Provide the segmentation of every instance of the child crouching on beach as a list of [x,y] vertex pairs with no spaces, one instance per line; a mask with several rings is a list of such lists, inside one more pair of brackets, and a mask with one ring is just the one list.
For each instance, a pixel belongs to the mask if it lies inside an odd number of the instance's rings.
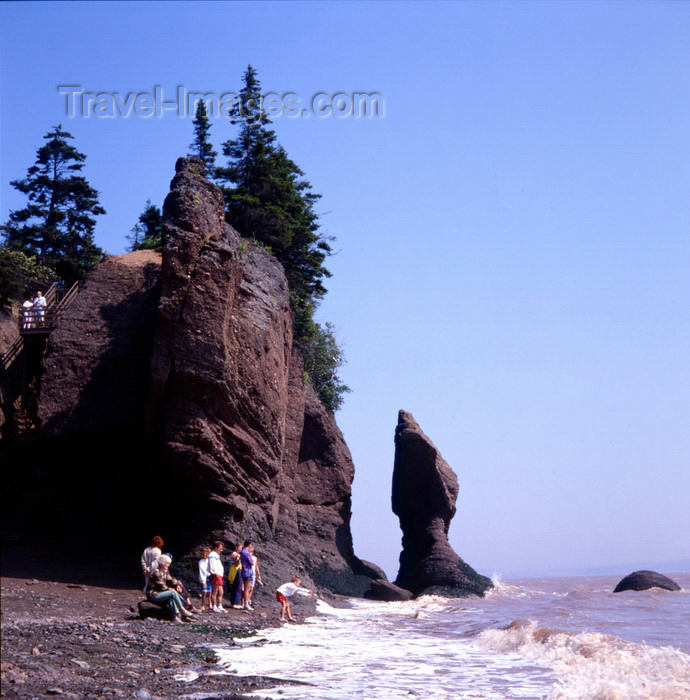
[[298,576],[294,576],[292,581],[284,584],[279,587],[276,592],[276,599],[281,605],[281,610],[280,621],[286,621],[286,612],[287,614],[287,620],[293,621],[294,619],[291,615],[290,605],[287,599],[296,593],[303,596],[311,598],[313,594],[313,590],[300,587],[301,580]]

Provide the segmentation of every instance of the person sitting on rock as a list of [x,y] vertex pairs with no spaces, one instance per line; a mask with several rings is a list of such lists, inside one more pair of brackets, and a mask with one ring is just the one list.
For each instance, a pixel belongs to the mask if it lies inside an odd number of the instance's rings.
[[194,613],[186,609],[184,599],[181,593],[183,589],[181,582],[171,576],[168,571],[172,560],[168,555],[162,555],[157,559],[155,567],[150,573],[147,590],[147,596],[150,601],[161,607],[167,607],[170,613],[171,620],[175,622],[190,619]]

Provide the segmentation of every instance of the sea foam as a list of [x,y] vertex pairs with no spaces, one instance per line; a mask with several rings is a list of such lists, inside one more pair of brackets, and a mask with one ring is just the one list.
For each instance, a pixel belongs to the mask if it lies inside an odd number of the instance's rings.
[[[612,594],[607,579],[543,579],[532,584],[499,582],[487,598],[451,599],[428,595],[412,601],[392,603],[353,600],[349,608],[334,608],[319,600],[318,615],[304,623],[267,630],[240,646],[218,651],[222,672],[275,677],[275,687],[260,692],[267,698],[318,698],[322,700],[381,699],[417,696],[437,700],[505,700],[509,698],[563,700],[678,700],[690,698],[690,657],[687,653],[689,621],[686,595],[649,593],[627,598]],[[284,680],[291,680],[305,685],[286,685]]]

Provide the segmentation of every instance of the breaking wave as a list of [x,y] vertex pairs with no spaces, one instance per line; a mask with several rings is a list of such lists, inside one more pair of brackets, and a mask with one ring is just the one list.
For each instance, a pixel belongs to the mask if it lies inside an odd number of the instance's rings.
[[551,700],[686,700],[690,697],[690,657],[673,647],[651,647],[644,644],[624,641],[614,636],[598,632],[571,633],[567,631],[541,626],[535,620],[516,620],[504,629],[485,629],[478,634],[474,642],[478,648],[503,654],[517,654],[530,662],[548,666],[556,673],[557,680],[547,697]]

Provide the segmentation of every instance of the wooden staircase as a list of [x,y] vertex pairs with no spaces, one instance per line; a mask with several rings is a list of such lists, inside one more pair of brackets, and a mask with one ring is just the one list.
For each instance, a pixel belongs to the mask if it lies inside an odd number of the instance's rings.
[[36,406],[40,392],[40,367],[50,333],[56,328],[65,311],[77,297],[82,287],[83,282],[76,282],[66,293],[61,284],[55,283],[45,292],[46,306],[45,311],[22,312],[18,321],[19,335],[9,349],[1,356],[2,380],[5,394],[3,407],[7,424],[3,429],[3,434],[19,440],[34,439],[40,434],[40,423],[36,416]]

